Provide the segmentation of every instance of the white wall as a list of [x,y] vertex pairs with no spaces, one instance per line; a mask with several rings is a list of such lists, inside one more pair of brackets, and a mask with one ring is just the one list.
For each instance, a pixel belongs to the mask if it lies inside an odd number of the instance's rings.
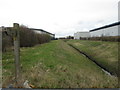
[[90,37],[90,33],[88,32],[76,32],[78,33],[74,33],[74,39],[80,39],[80,37],[86,38],[84,37]]
[[118,36],[120,36],[120,25],[118,25]]
[[2,31],[2,27],[0,27],[0,31]]
[[36,33],[45,34],[47,34],[45,32],[34,30]]
[[41,31],[33,30],[34,31],[37,33],[43,34],[47,34],[51,36],[52,37],[54,37],[54,35],[44,32]]
[[110,27],[98,30],[90,32],[91,37],[95,37],[108,36],[116,36],[120,35],[119,33],[118,35],[118,26],[112,26],[114,27]]

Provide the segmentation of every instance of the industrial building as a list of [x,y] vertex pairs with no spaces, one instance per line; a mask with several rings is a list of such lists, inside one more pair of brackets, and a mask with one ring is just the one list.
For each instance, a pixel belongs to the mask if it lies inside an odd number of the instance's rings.
[[91,30],[90,29],[90,33],[91,37],[96,37],[109,36],[120,36],[120,29],[119,31],[120,27],[119,29],[120,22],[117,22],[115,23],[101,27]]
[[[31,30],[37,33],[42,34],[47,34],[51,36],[53,38],[55,38],[55,34],[53,34],[42,29],[29,28],[29,30]],[[0,30],[6,30],[6,31],[11,29],[13,27],[2,27],[4,26],[0,27]]]
[[99,37],[106,36],[104,37],[111,36],[120,36],[120,21],[118,22],[107,25],[97,28],[94,29],[89,31],[90,32],[80,32],[74,33],[74,39],[80,39],[80,36],[82,38],[95,37]]
[[74,33],[74,39],[86,38],[90,37],[90,32],[76,32],[78,33]]
[[43,34],[47,34],[54,38],[55,38],[55,34],[53,34],[42,29],[28,28],[31,30],[35,31],[37,33]]

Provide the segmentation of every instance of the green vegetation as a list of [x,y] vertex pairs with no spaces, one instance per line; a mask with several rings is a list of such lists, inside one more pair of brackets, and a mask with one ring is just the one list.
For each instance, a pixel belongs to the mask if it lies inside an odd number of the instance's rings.
[[[52,39],[54,39],[54,37],[49,36],[51,35],[45,34],[36,33],[35,30],[32,30],[27,27],[23,25],[21,26],[20,27],[20,47],[31,47],[36,45],[39,44],[47,43],[48,42]],[[5,32],[2,32],[2,51],[5,52],[9,50],[9,49],[13,47],[13,40],[14,42],[13,38],[13,34],[12,36],[8,35],[7,36]],[[12,30],[12,28],[8,28],[8,30]]]
[[118,42],[120,41],[120,36],[103,36],[101,37],[95,37],[83,38],[79,38],[82,40],[88,40],[101,41],[105,41]]
[[[30,84],[34,85],[37,88],[115,88],[117,87],[117,83],[118,81],[116,77],[107,75],[105,72],[104,72],[95,64],[82,55],[79,54],[76,50],[72,48],[66,43],[61,40],[57,40],[53,41],[49,42],[51,43],[42,44],[34,47],[28,48],[21,48],[21,56],[22,72],[21,70],[22,75],[22,79],[23,81],[28,80]],[[14,67],[13,54],[10,52],[5,52],[7,53],[3,53],[3,87],[5,87],[11,83],[13,83],[14,75]]]
[[85,53],[91,57],[98,63],[103,67],[107,69],[109,71],[116,75],[118,71],[117,72],[118,68],[118,42],[112,42],[96,41],[80,40],[69,40],[68,43],[73,45],[74,46],[78,49]]

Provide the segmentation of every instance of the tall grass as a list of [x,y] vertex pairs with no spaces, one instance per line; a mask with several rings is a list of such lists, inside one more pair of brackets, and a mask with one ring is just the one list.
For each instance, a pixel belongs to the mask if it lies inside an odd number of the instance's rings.
[[[29,84],[31,84],[35,86],[35,88],[117,88],[117,78],[115,77],[110,76],[105,73],[95,64],[82,55],[79,54],[76,50],[72,48],[66,43],[61,40],[55,40],[45,44],[34,46],[36,47],[27,47],[21,48],[21,62],[22,66],[21,70],[22,78],[23,81],[28,80],[29,82]],[[3,54],[4,58],[3,63],[3,86],[5,87],[11,83],[14,83],[10,81],[13,79],[14,79],[14,63],[13,59],[12,54],[8,52]]]
[[118,71],[118,42],[113,42],[97,41],[81,40],[70,40],[67,42],[71,44],[81,51],[85,53],[92,58],[99,64],[107,70],[114,74],[115,75],[117,75]]

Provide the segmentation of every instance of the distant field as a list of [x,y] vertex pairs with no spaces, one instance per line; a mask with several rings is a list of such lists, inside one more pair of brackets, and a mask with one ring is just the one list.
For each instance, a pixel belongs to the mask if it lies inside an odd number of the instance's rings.
[[91,57],[98,63],[103,67],[105,68],[109,71],[116,75],[118,71],[117,72],[118,68],[118,42],[110,42],[100,41],[96,41],[80,40],[70,40],[66,43],[68,43],[74,46],[78,49],[85,53]]
[[[115,88],[117,87],[117,83],[118,81],[116,77],[107,75],[105,72],[104,72],[95,64],[82,55],[79,54],[76,50],[71,47],[66,43],[61,40],[55,40],[57,41],[52,41],[49,43],[44,44],[29,48],[21,48],[21,61],[22,69],[21,73],[22,75],[22,79],[20,80],[28,80],[30,84],[34,85],[37,88]],[[3,53],[3,87],[5,87],[9,85],[11,83],[13,83],[14,75],[14,65],[13,54],[10,52],[6,52],[8,53]],[[78,41],[71,41],[73,40],[67,42],[72,43],[76,46],[79,47],[80,44],[83,48],[83,44]],[[83,43],[85,43],[84,40]],[[115,54],[114,52],[113,55]]]

